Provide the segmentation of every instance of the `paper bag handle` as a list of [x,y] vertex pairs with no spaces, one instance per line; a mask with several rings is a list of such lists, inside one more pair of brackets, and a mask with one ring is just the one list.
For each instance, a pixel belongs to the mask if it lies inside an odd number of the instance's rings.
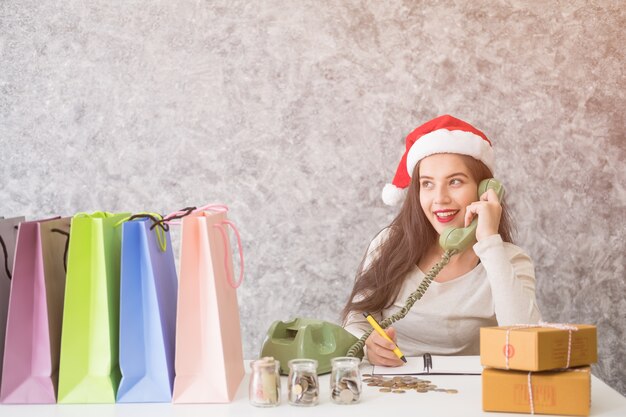
[[12,275],[8,265],[8,251],[6,247],[6,245],[2,237],[0,235],[0,246],[2,246],[2,250],[4,257],[4,264],[7,276],[10,280],[12,279]]
[[64,250],[64,257],[63,255],[64,263],[64,269],[66,273],[67,271],[67,258],[69,246],[69,243],[70,233],[66,231],[56,228],[50,229],[50,231],[53,232],[59,233],[65,236],[66,238]]
[[[228,220],[224,220],[219,224],[215,224],[212,226],[219,229],[223,239],[224,251],[224,264],[227,276],[227,280],[233,289],[237,289],[241,285],[243,281],[244,267],[244,260],[241,242],[240,235],[236,227],[232,222]],[[240,275],[238,281],[236,282],[233,281],[233,271],[230,271],[228,265],[228,246],[229,242],[227,234],[225,229],[223,225],[227,225],[231,227],[237,237],[237,241],[239,253],[240,261]]]
[[180,222],[175,220],[179,219],[188,215],[195,212],[209,211],[218,212],[228,212],[228,206],[221,204],[208,204],[198,208],[196,207],[188,207],[178,211],[176,211],[165,216],[164,215],[163,221],[169,224],[180,224]]
[[117,227],[124,222],[131,221],[136,219],[145,218],[152,220],[152,225],[150,226],[150,230],[157,228],[155,232],[157,237],[157,241],[161,252],[166,252],[167,248],[167,240],[166,233],[169,232],[169,226],[161,215],[157,213],[142,212],[124,218],[115,224],[115,227]]

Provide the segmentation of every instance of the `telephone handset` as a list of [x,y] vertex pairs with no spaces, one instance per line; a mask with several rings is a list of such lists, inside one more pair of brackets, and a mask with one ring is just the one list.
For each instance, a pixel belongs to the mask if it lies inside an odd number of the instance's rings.
[[[449,227],[445,229],[440,236],[439,241],[440,246],[445,250],[453,250],[460,252],[476,242],[475,234],[477,226],[477,217],[474,218],[468,227],[460,228]],[[492,178],[481,181],[478,187],[478,198],[489,189],[493,189],[496,193],[500,202],[502,201],[505,191],[504,187],[500,182]]]

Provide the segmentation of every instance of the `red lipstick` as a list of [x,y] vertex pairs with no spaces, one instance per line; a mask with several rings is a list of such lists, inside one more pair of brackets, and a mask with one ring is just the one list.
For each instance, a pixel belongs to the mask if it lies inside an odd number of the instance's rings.
[[456,214],[460,211],[458,210],[438,210],[433,212],[438,222],[443,223],[447,223],[452,221],[456,216]]

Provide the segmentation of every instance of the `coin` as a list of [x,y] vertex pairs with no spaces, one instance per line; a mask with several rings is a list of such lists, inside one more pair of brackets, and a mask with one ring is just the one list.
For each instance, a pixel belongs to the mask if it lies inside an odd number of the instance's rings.
[[345,383],[345,384],[349,390],[350,390],[357,395],[360,391],[360,386],[357,381],[351,379],[345,378],[341,380]]
[[406,391],[402,389],[396,389],[392,391],[392,393],[396,393],[401,394],[405,393]]
[[293,393],[296,395],[300,395],[303,391],[303,387],[299,384],[294,384],[292,388]]
[[310,382],[310,381],[313,382],[307,376],[303,376],[300,380],[299,383],[301,386],[302,391],[306,391],[308,390],[310,385],[314,388]]
[[458,390],[454,389],[449,389],[445,391],[449,394],[454,394],[458,393]]
[[389,388],[380,388],[380,390],[378,391],[382,392],[387,393],[391,392],[391,389]]
[[353,401],[354,397],[354,395],[350,389],[344,389],[340,392],[339,397],[342,403],[349,403]]
[[372,377],[372,374],[368,374],[366,373],[361,375],[364,377]]

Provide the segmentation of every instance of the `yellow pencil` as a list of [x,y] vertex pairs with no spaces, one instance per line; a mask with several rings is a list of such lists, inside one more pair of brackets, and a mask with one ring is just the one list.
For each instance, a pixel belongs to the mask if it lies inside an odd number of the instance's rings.
[[399,359],[406,363],[407,361],[404,355],[393,341],[387,334],[380,326],[373,316],[368,313],[362,313],[375,330],[384,338],[390,342],[394,344],[395,348],[394,347],[393,351]]

